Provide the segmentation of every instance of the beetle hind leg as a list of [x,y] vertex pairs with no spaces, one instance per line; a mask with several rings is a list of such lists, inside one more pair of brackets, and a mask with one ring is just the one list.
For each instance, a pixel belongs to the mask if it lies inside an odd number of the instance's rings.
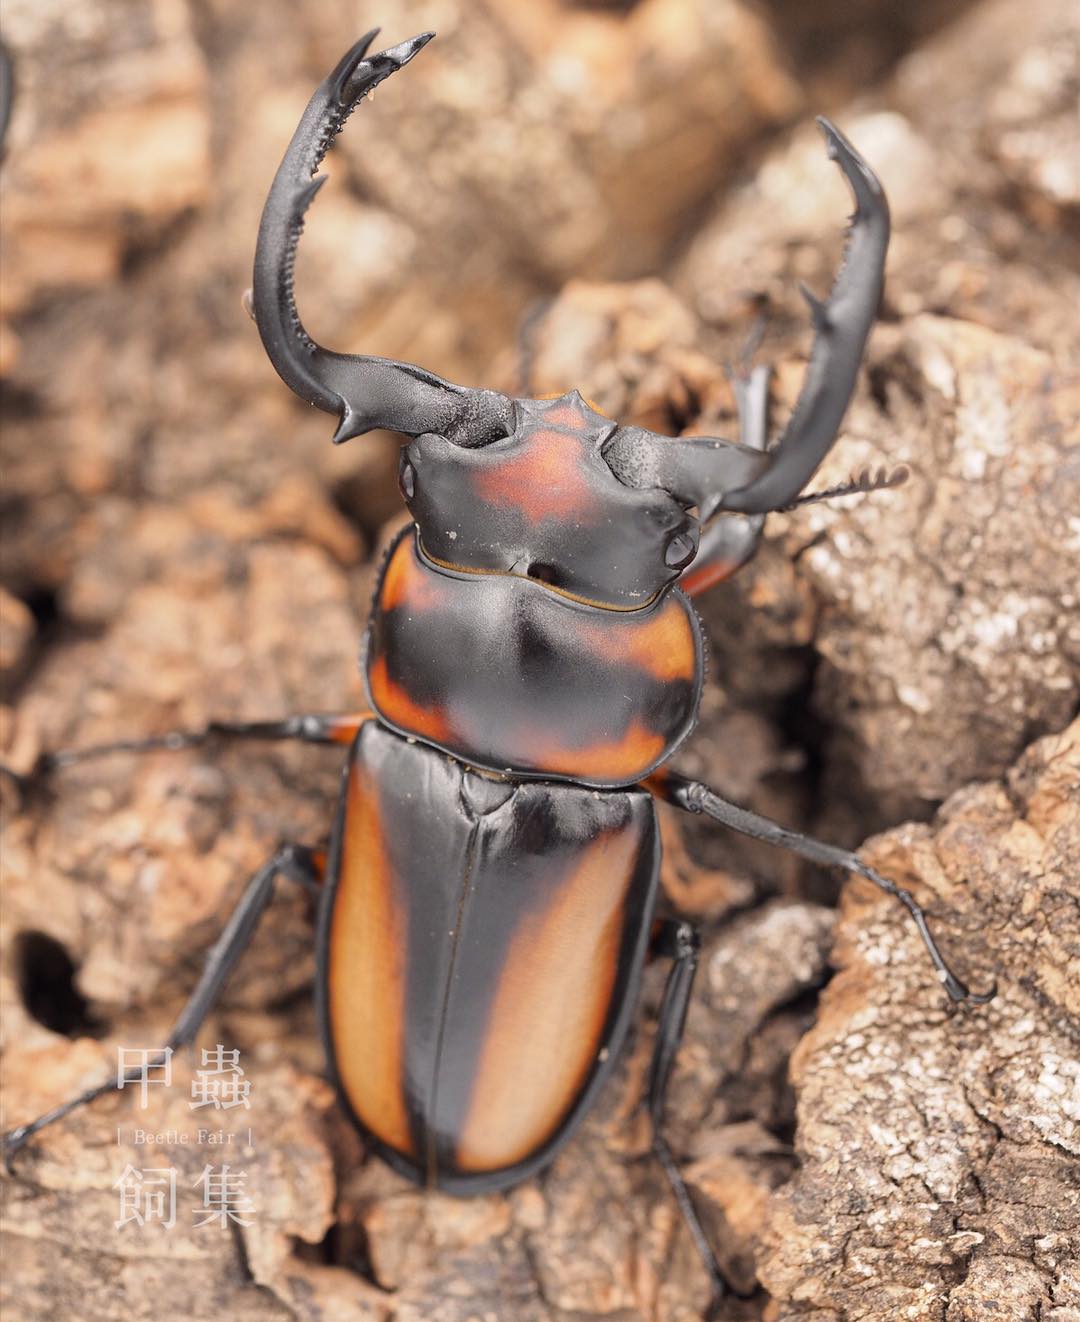
[[657,953],[671,958],[672,962],[662,1000],[654,1049],[647,1085],[648,1110],[652,1124],[652,1146],[711,1281],[715,1301],[733,1291],[723,1273],[700,1219],[680,1170],[662,1131],[664,1107],[670,1075],[683,1034],[688,1006],[699,959],[700,939],[696,929],[684,920],[666,920],[658,933]]
[[[251,878],[218,939],[208,952],[202,974],[174,1025],[157,1059],[149,1062],[150,1067],[164,1064],[173,1051],[192,1042],[217,999],[228,977],[247,948],[262,916],[272,900],[277,879],[283,877],[316,891],[321,882],[323,865],[321,852],[295,845],[283,845]],[[136,1070],[114,1075],[31,1121],[7,1132],[1,1138],[4,1162],[10,1172],[13,1158],[34,1134],[102,1095],[138,1081],[141,1071]]]

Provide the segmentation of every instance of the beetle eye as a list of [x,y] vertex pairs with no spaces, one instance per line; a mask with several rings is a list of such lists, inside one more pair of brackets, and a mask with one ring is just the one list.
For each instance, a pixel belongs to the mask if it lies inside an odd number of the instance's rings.
[[665,564],[670,568],[682,570],[693,559],[697,552],[697,540],[689,532],[679,532],[668,543],[665,553]]
[[409,460],[403,456],[399,468],[399,487],[406,501],[411,500],[415,491],[415,469]]

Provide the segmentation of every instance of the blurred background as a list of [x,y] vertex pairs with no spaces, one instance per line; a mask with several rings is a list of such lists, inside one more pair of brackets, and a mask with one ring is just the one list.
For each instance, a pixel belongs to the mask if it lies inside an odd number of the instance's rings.
[[[759,560],[700,604],[711,639],[711,684],[699,733],[680,765],[760,810],[852,845],[909,817],[925,821],[952,791],[1005,773],[1034,738],[1064,728],[1080,694],[1078,362],[1080,343],[1080,20],[1072,0],[821,0],[430,0],[231,3],[227,0],[4,0],[2,26],[16,88],[2,169],[0,731],[11,763],[28,767],[39,750],[197,724],[212,716],[253,719],[360,705],[356,657],[378,552],[400,521],[396,438],[379,434],[331,448],[332,419],[299,403],[275,377],[243,308],[261,204],[311,90],[363,30],[382,23],[381,47],[430,28],[438,38],[357,111],[324,168],[332,179],[311,211],[298,262],[299,306],[312,333],[329,347],[405,358],[465,384],[544,393],[576,387],[610,414],[666,432],[735,433],[726,368],[762,320],[777,432],[798,393],[810,337],[798,280],[825,294],[838,260],[849,198],[812,122],[832,115],[883,177],[895,223],[883,312],[843,437],[815,482],[826,487],[865,466],[908,464],[913,478],[900,490],[772,518]],[[15,817],[6,833],[3,996],[12,1104],[31,1113],[101,1066],[104,1039],[167,1019],[238,886],[280,837],[319,840],[327,830],[338,769],[321,750],[265,750],[105,763],[70,774],[58,799]],[[203,1264],[236,1317],[299,1308],[296,1278],[352,1314],[290,1237],[322,1242],[320,1263],[350,1262],[399,1295],[400,1316],[435,1316],[450,1279],[438,1245],[452,1239],[469,1283],[506,1236],[486,1298],[500,1316],[696,1316],[703,1288],[685,1243],[659,1268],[644,1228],[633,1245],[589,1235],[549,1201],[536,1298],[517,1278],[513,1246],[536,1209],[431,1215],[379,1180],[345,1211],[335,1199],[321,1118],[300,1153],[321,1171],[318,1198],[301,1170],[269,1236],[246,1248],[278,1302],[250,1303],[227,1255]],[[672,884],[675,899],[719,932],[731,914],[789,914],[810,954],[801,973],[734,1026],[697,1025],[699,1052],[732,1064],[676,1096],[682,1133],[755,1121],[780,1147],[756,1149],[747,1187],[763,1196],[789,1179],[796,1106],[786,1069],[825,980],[836,880],[744,843],[692,832]],[[320,1071],[304,990],[312,978],[307,921],[299,898],[274,922],[230,992],[233,1039],[259,1044],[266,1069]],[[725,1209],[730,1261],[787,1308],[800,1283],[759,1258],[765,1202]],[[56,1315],[28,1240],[19,1239],[14,1279],[22,1316]],[[92,1243],[106,1178],[57,1196]],[[636,1149],[607,1130],[583,1172]],[[122,1311],[103,1294],[83,1316],[137,1316],[134,1284]],[[741,983],[777,974],[769,942]],[[354,1305],[356,1316],[386,1316],[375,1292]],[[767,1019],[772,1028],[752,1062],[747,1044]],[[92,1273],[73,1259],[68,1276],[87,1291]],[[592,1286],[570,1264],[595,1253]],[[626,1126],[641,1075],[624,1084]]]

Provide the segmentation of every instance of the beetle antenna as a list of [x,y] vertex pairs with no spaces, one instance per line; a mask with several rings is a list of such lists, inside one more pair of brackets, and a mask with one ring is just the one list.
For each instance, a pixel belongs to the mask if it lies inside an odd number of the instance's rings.
[[906,482],[910,474],[909,469],[903,464],[889,472],[883,466],[873,473],[868,467],[855,475],[847,482],[819,491],[806,494],[779,508],[778,512],[790,511],[803,505],[822,502],[846,496],[899,487]]

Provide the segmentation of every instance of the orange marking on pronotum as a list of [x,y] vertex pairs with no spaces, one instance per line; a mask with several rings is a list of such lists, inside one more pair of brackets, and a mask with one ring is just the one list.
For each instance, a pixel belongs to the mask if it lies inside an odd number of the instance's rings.
[[438,604],[439,598],[437,585],[430,574],[426,574],[416,560],[414,537],[408,536],[402,538],[393,552],[385,570],[379,590],[379,607],[387,612],[403,604],[417,610],[429,609]]
[[478,497],[491,504],[518,509],[534,522],[551,517],[563,518],[596,514],[597,497],[582,473],[582,440],[563,432],[541,428],[529,433],[527,441],[514,453],[501,457],[490,456],[492,466],[477,469],[474,480]]
[[665,736],[651,730],[638,720],[634,720],[621,738],[608,741],[599,741],[581,748],[567,747],[548,740],[539,731],[531,738],[523,733],[522,746],[529,749],[531,761],[537,770],[566,776],[625,783],[644,775],[660,758],[667,744]]
[[403,1088],[406,991],[407,928],[396,879],[390,866],[374,783],[364,769],[355,766],[349,778],[340,873],[329,938],[328,994],[330,1026],[337,1072],[343,1089],[358,1117],[376,1136],[400,1152],[415,1156]]
[[445,714],[440,710],[426,707],[414,700],[403,686],[390,677],[385,656],[379,656],[371,665],[368,672],[368,682],[371,698],[377,712],[396,727],[445,745],[453,738],[453,732]]
[[578,863],[541,908],[524,917],[508,950],[494,999],[466,1118],[457,1147],[458,1166],[467,1171],[496,1170],[524,1159],[550,1137],[581,1090],[596,1059],[610,1005],[622,932],[623,906],[640,839],[633,828],[603,834],[585,847]]
[[696,672],[697,654],[694,631],[684,605],[677,598],[670,598],[645,620],[620,615],[607,621],[578,625],[583,639],[596,654],[613,663],[633,665],[661,681],[692,680]]

